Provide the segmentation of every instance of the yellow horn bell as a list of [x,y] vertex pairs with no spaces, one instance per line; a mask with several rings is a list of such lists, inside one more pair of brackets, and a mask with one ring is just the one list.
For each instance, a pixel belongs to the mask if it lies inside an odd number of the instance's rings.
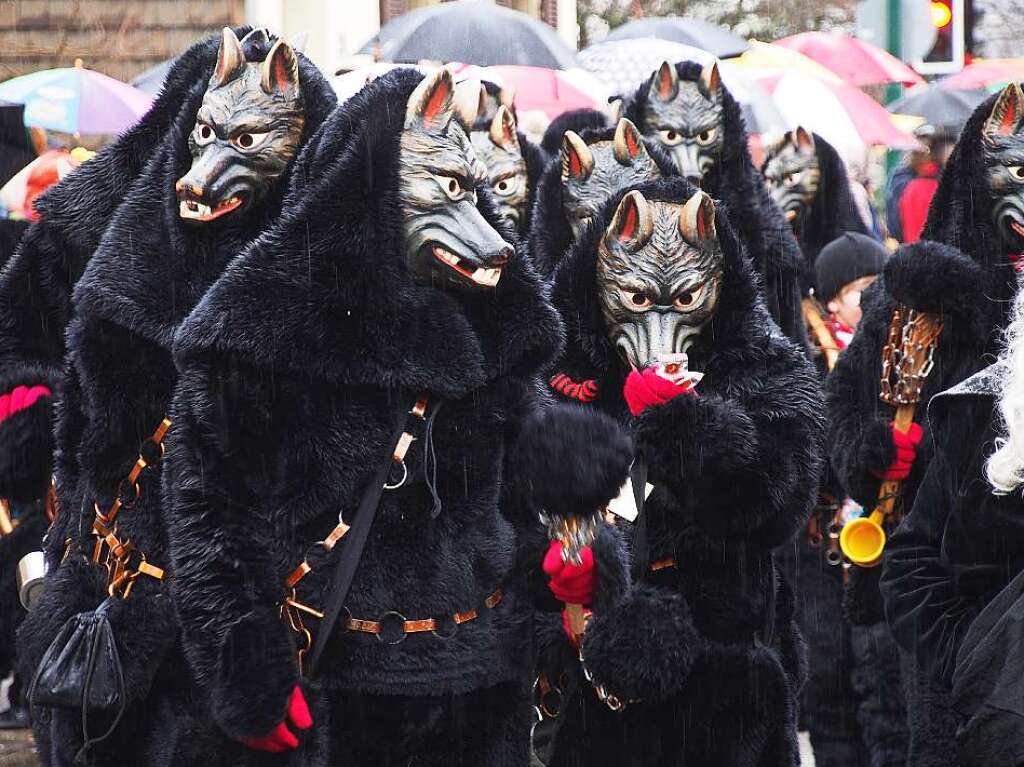
[[884,516],[881,511],[875,510],[867,517],[861,517],[853,520],[844,525],[840,534],[840,548],[847,559],[854,564],[861,567],[874,567],[880,563],[886,540],[886,534],[882,526]]

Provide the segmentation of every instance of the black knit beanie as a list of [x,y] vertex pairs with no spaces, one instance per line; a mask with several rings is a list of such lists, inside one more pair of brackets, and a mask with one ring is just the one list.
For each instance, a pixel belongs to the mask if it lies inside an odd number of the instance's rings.
[[888,257],[888,251],[880,242],[864,234],[847,232],[831,242],[820,251],[815,266],[816,270],[817,298],[824,304],[835,298],[844,286],[860,278],[880,273]]

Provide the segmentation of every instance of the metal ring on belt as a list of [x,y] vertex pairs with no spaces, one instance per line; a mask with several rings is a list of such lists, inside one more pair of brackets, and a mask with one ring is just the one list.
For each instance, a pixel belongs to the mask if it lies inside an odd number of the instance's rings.
[[[390,644],[398,644],[406,638],[408,634],[430,632],[443,639],[448,639],[454,636],[455,628],[449,633],[438,633],[444,630],[445,621],[434,618],[415,620],[410,620],[397,611],[388,611],[378,620],[370,620],[354,618],[349,615],[345,621],[346,630],[376,635],[378,640]],[[451,617],[454,627],[473,620],[480,616],[480,611],[474,608],[466,611],[454,613]],[[484,600],[483,606],[488,609],[493,609],[501,602],[503,594],[500,587]],[[398,638],[391,641],[384,638],[385,633],[397,633]]]

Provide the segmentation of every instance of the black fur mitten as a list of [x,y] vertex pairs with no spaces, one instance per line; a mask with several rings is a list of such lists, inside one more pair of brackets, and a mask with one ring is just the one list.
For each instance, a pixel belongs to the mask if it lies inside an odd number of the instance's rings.
[[670,696],[681,688],[701,650],[702,645],[685,598],[674,592],[638,584],[617,606],[605,611],[595,611],[584,636],[583,653],[586,665],[596,681],[620,698],[652,700]]

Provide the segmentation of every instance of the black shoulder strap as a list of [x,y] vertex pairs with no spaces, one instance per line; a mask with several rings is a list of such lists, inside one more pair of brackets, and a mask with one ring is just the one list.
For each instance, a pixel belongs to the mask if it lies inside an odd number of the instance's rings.
[[407,419],[406,414],[412,412],[412,408],[400,406],[393,435],[388,444],[388,451],[366,488],[343,546],[333,580],[328,590],[324,612],[311,657],[309,676],[315,676],[321,656],[343,607],[362,556],[379,503],[393,465],[395,452],[406,429]]

